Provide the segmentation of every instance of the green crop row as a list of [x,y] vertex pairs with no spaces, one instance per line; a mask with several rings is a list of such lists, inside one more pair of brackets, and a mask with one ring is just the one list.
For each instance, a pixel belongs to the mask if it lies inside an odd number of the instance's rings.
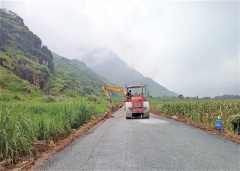
[[227,130],[232,131],[232,126],[231,122],[233,117],[240,113],[240,100],[174,100],[176,101],[164,102],[157,102],[151,103],[151,109],[157,111],[158,111],[170,116],[177,116],[178,118],[190,120],[209,126],[215,126],[215,122],[218,116],[220,116],[223,121],[223,127]]
[[84,99],[91,101],[74,102],[66,102],[42,103],[38,102],[32,103],[14,102],[8,103],[4,102],[0,102],[0,161],[8,159],[14,163],[19,160],[19,156],[34,156],[36,153],[36,149],[34,149],[34,142],[41,140],[54,140],[60,135],[65,133],[72,129],[78,128],[82,125],[90,120],[94,114],[103,113],[106,108],[102,107],[97,107],[96,102],[101,103],[97,101],[92,101],[89,99]]

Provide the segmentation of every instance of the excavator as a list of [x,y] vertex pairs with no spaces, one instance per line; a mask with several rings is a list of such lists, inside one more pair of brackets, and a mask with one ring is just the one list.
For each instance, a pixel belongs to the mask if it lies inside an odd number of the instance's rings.
[[[134,85],[128,85],[130,84],[126,85],[125,86],[126,89],[120,87],[114,86],[102,86],[102,89],[106,97],[108,98],[109,102],[109,106],[113,107],[112,106],[112,103],[110,95],[108,90],[110,90],[123,93],[123,94],[125,98],[124,109],[126,113],[126,119],[135,118],[144,118],[148,119],[150,115],[150,110],[149,103],[146,99],[144,95],[145,93],[146,95],[146,89],[147,85],[142,84]],[[126,96],[130,89],[135,91],[135,94],[128,97]],[[140,90],[140,92],[137,91]]]
[[[149,103],[145,97],[147,85],[141,84],[137,84],[139,85],[125,85],[125,86],[128,92],[130,90],[135,90],[135,94],[133,95],[131,95],[130,99],[128,99],[125,103],[124,107],[126,112],[126,119],[135,118],[144,118],[149,119],[150,113],[150,108]],[[140,91],[140,92],[137,91],[141,90]]]

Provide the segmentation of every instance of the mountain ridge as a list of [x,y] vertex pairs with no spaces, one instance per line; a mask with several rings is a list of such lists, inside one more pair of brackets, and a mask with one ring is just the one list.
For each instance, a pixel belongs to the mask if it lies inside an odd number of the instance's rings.
[[33,95],[34,91],[38,94],[52,95],[73,96],[73,97],[90,95],[103,96],[101,88],[101,84],[112,84],[106,79],[102,77],[90,69],[82,62],[75,59],[73,60],[62,57],[50,51],[47,47],[43,45],[41,39],[31,31],[28,28],[24,23],[24,20],[15,13],[4,9],[0,9],[0,87],[1,98],[4,92],[14,94],[19,93],[24,96],[27,93]]
[[[24,20],[15,13],[4,9],[0,9],[0,20],[1,24],[0,29],[0,61],[1,71],[6,70],[33,85],[42,92],[47,95],[59,95],[61,94],[69,96],[102,95],[101,85],[114,85],[124,87],[125,84],[148,84],[149,88],[149,95],[156,97],[157,96],[176,96],[176,93],[170,91],[153,80],[151,78],[145,77],[142,74],[131,67],[121,59],[113,52],[106,49],[96,50],[86,54],[91,62],[80,61],[79,59],[70,59],[60,56],[48,49],[48,47],[43,45],[41,39],[31,31],[28,28],[24,23]],[[0,84],[1,89],[6,89],[10,87],[10,84],[4,84]],[[30,88],[26,92],[31,92],[33,88],[30,86],[26,86]],[[20,80],[14,79],[17,83]],[[6,79],[6,77],[0,77],[2,79]],[[26,85],[25,83],[21,85]]]
[[149,95],[154,96],[152,97],[167,96],[177,96],[177,93],[173,92],[162,86],[152,79],[148,77],[142,76],[144,75],[131,67],[113,52],[107,49],[103,48],[104,49],[98,49],[86,51],[83,54],[85,54],[76,58],[86,63],[92,70],[106,78],[110,81],[121,87],[124,87],[126,83],[127,84],[147,84],[148,86]]

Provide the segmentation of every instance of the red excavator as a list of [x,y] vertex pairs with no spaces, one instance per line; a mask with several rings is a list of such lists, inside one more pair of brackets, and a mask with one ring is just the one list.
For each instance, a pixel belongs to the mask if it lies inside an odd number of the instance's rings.
[[[150,110],[149,103],[146,99],[144,95],[146,94],[146,89],[147,85],[140,84],[138,85],[125,85],[125,87],[126,89],[120,87],[112,86],[102,86],[102,89],[109,101],[109,105],[112,109],[112,101],[109,92],[108,93],[109,90],[123,93],[123,94],[126,98],[126,100],[124,104],[124,108],[126,112],[126,119],[135,118],[146,118],[148,119],[150,114]],[[131,90],[131,94],[127,93]]]
[[127,99],[124,106],[125,107],[126,115],[126,119],[135,118],[149,118],[150,112],[149,102],[145,99],[146,89],[147,85],[140,84],[138,85],[125,85],[127,92],[131,91],[131,95],[127,97]]

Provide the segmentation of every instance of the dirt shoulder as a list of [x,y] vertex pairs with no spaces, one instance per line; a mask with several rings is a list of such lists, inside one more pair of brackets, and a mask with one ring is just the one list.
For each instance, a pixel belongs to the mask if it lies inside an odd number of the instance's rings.
[[151,111],[151,113],[157,115],[171,119],[188,124],[197,128],[201,129],[214,135],[216,135],[231,141],[236,142],[234,143],[240,144],[240,136],[232,133],[229,131],[225,129],[224,129],[220,131],[216,130],[214,127],[206,126],[196,122],[190,120],[182,119],[175,117],[168,116],[160,112],[156,111]]

